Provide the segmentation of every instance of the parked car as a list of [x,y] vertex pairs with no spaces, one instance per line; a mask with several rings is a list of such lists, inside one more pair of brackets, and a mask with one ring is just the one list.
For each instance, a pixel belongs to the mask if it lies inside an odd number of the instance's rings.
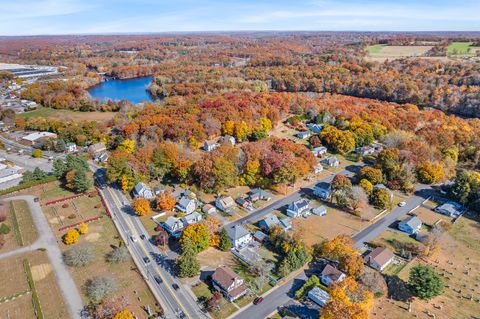
[[175,283],[171,285],[173,286],[172,287],[176,290],[177,290],[181,287],[177,286],[179,285]]
[[156,282],[158,283],[156,284],[160,284],[164,281],[158,276],[156,276],[154,277]]
[[253,302],[254,305],[257,305],[264,301],[264,298],[262,297],[257,297]]
[[145,240],[146,236],[143,234],[139,236],[141,237],[140,238],[143,240]]
[[398,206],[400,207],[404,207],[406,204],[407,203],[403,201],[399,203]]

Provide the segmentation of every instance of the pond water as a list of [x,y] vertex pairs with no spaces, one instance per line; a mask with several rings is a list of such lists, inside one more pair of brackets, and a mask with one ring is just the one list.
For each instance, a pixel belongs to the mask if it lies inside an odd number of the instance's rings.
[[144,101],[152,101],[153,99],[147,90],[147,86],[152,82],[152,77],[148,76],[146,77],[142,77],[130,79],[116,80],[118,79],[112,79],[101,83],[88,89],[90,95],[94,98],[117,101],[122,100],[127,100],[133,103],[138,103]]

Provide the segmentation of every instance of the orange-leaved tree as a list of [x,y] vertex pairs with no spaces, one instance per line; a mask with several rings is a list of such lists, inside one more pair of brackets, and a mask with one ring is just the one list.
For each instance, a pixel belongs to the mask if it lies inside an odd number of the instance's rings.
[[137,198],[132,202],[132,206],[135,212],[138,216],[143,216],[147,215],[151,213],[150,201],[148,199],[142,198]]

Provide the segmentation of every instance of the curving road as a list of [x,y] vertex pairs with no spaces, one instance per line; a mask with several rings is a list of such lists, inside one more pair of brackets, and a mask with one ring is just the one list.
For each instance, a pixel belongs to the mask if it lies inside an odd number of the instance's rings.
[[57,240],[47,220],[39,203],[34,201],[35,196],[25,195],[21,196],[9,197],[3,201],[22,200],[26,200],[39,236],[37,240],[31,245],[20,248],[16,250],[0,254],[0,259],[15,256],[42,248],[46,249],[47,255],[54,271],[57,281],[69,311],[72,318],[77,319],[81,318],[81,313],[84,307],[82,299],[75,283],[71,276],[67,267],[63,262],[62,254],[58,245]]

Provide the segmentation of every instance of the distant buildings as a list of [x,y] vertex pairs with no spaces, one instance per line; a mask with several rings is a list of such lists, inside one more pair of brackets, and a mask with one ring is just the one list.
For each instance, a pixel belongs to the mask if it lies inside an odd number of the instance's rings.
[[22,137],[22,141],[24,141],[28,143],[34,147],[41,147],[41,146],[45,140],[51,138],[55,139],[57,138],[57,134],[49,132],[34,132]]

